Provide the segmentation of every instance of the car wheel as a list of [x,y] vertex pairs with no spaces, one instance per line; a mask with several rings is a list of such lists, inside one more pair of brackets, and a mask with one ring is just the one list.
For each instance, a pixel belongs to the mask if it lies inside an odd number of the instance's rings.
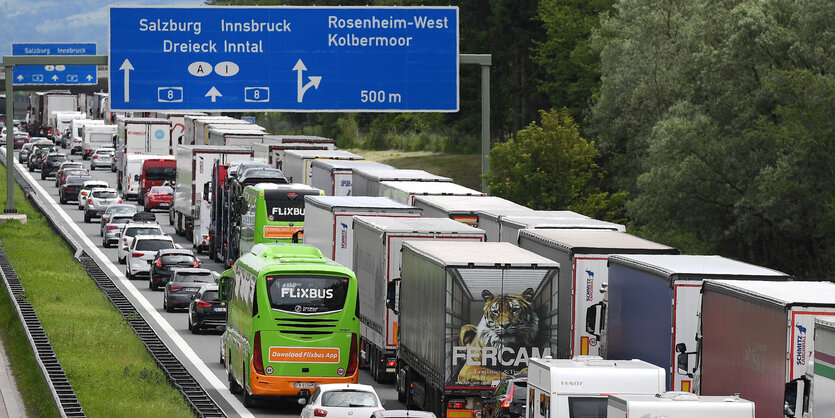
[[170,313],[175,311],[174,310],[173,307],[170,306],[167,302],[167,298],[164,297],[163,302],[164,300],[164,307],[165,311]]
[[30,165],[28,165],[28,171],[30,172],[34,172],[34,166]]
[[232,375],[231,371],[227,371],[229,387],[230,393],[235,394],[236,394],[240,393],[242,389],[241,387],[236,381]]
[[58,194],[60,195],[60,199],[59,199],[61,204],[65,204],[67,203],[67,199],[64,198],[63,195]]
[[106,239],[104,239],[103,238],[102,243],[103,248],[109,248],[110,246]]
[[41,172],[41,179],[44,180],[48,177],[46,175],[43,169]]
[[133,276],[131,275],[129,266],[126,266],[125,275],[128,280],[132,280],[133,278]]
[[169,225],[172,226],[174,225],[174,214],[173,210],[169,210]]
[[118,263],[121,264],[126,264],[126,258],[122,257],[118,257]]
[[90,213],[85,211],[84,218],[84,222],[86,223],[90,223],[91,219]]

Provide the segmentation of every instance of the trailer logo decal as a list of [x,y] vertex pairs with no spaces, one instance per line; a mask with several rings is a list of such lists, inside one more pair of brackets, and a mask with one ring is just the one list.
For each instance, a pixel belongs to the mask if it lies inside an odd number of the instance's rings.
[[767,365],[765,352],[767,351],[767,346],[760,344],[755,344],[754,348],[749,346],[746,350],[744,362],[745,367],[755,372],[763,374],[766,372],[766,367]]
[[796,338],[796,365],[805,365],[806,337],[807,329],[803,326],[799,324],[795,326],[798,330],[798,334]]
[[593,299],[594,276],[594,272],[591,272],[593,271],[587,269],[585,272],[587,273],[586,286],[586,296],[585,300],[588,301],[592,301]]
[[339,223],[342,228],[341,233],[341,237],[340,246],[343,250],[347,248],[348,234],[348,225],[345,223]]

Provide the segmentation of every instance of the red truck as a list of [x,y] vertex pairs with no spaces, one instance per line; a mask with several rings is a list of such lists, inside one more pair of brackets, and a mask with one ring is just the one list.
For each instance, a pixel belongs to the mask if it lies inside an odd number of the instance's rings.
[[144,160],[141,171],[136,180],[139,182],[138,201],[144,203],[144,195],[154,186],[160,186],[167,183],[173,187],[176,179],[176,160],[174,156],[158,156],[160,157],[150,158]]

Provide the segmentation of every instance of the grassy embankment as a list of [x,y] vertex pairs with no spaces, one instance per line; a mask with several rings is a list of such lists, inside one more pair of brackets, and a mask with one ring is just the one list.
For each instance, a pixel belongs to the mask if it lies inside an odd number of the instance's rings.
[[350,151],[363,156],[367,159],[391,165],[401,169],[421,169],[437,175],[451,177],[455,183],[477,190],[481,190],[481,165],[480,154],[446,154],[427,152],[409,152],[393,150],[381,151],[358,149],[350,149]]
[[[166,379],[126,321],[73,258],[70,248],[50,227],[45,217],[25,199],[21,190],[15,186],[15,204],[18,211],[27,215],[29,223],[22,225],[15,221],[0,224],[0,239],[26,291],[27,298],[34,308],[86,414],[90,416],[194,416],[181,394],[169,385]],[[58,416],[56,410],[10,302],[6,290],[2,289],[0,297],[0,328],[14,374],[30,416]],[[0,167],[0,185],[6,185],[6,167]],[[0,206],[5,207],[6,193],[2,186]]]

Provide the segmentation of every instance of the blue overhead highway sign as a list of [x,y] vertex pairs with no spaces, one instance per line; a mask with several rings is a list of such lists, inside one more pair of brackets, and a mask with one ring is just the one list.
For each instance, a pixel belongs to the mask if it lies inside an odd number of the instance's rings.
[[[14,85],[94,85],[98,83],[96,65],[16,65],[14,69]],[[37,55],[96,55],[96,43],[12,43],[12,55],[16,56]]]
[[453,112],[459,108],[459,51],[457,7],[201,7],[195,8],[115,6],[110,8],[110,33],[109,74],[111,109],[126,111],[190,110],[195,111],[330,111],[393,112],[408,111]]

